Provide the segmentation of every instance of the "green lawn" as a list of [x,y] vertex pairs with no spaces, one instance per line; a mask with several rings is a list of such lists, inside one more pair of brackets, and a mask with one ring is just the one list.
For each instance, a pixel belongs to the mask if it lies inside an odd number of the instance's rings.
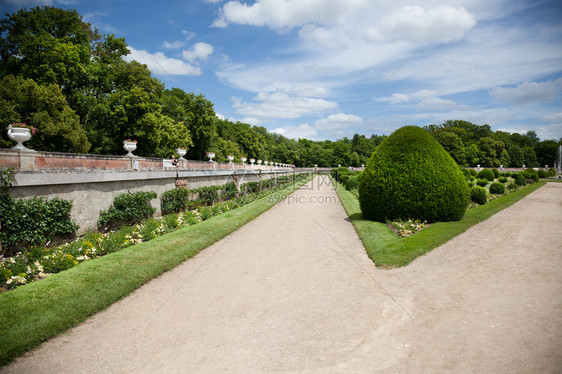
[[[76,325],[95,313],[104,309],[158,275],[173,268],[212,244],[230,234],[272,207],[278,201],[270,195],[242,207],[222,214],[193,226],[184,228],[150,241],[138,244],[94,260],[88,261],[68,270],[53,275],[43,280],[19,287],[12,291],[0,294],[0,364],[5,365],[16,357]],[[307,182],[309,178],[277,192],[279,196],[288,195]]]
[[383,223],[366,220],[362,217],[358,199],[350,192],[339,184],[336,189],[342,203],[357,232],[363,243],[368,255],[378,267],[391,268],[405,266],[419,256],[424,254],[441,245],[465,231],[472,226],[485,220],[494,214],[510,206],[532,192],[545,185],[543,181],[509,194],[478,207],[467,210],[462,220],[454,222],[442,222],[434,223],[413,235],[401,238]]

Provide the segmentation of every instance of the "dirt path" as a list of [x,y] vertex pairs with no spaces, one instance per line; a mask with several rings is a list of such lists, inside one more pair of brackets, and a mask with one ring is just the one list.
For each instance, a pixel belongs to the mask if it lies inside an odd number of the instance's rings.
[[376,269],[367,257],[332,188],[317,177],[313,182],[244,227],[175,269],[150,282],[132,294],[63,335],[52,340],[0,371],[4,373],[241,373],[277,372],[334,373],[544,373],[562,372],[562,184],[550,183],[519,202],[404,268],[388,271]]

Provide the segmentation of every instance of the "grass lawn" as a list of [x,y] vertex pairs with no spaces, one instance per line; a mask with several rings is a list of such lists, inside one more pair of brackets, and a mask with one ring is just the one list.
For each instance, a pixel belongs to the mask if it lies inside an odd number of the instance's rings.
[[[19,287],[12,291],[0,294],[0,365],[5,365],[16,357],[76,325],[95,313],[104,309],[158,275],[173,268],[212,244],[230,234],[272,207],[277,202],[269,195],[237,209],[227,212],[195,225],[184,228],[150,241],[141,243],[90,261],[85,262],[68,270],[55,274],[43,280]],[[277,192],[280,196],[287,195],[299,188],[311,178],[308,178]]]
[[337,185],[336,190],[345,209],[363,243],[368,255],[378,267],[391,268],[405,266],[416,258],[447,242],[454,237],[462,233],[472,226],[485,220],[496,213],[510,206],[532,192],[545,185],[542,181],[523,189],[509,194],[478,207],[467,210],[462,220],[454,222],[442,222],[434,223],[413,235],[401,238],[383,223],[365,220],[362,216],[358,199],[341,185]]

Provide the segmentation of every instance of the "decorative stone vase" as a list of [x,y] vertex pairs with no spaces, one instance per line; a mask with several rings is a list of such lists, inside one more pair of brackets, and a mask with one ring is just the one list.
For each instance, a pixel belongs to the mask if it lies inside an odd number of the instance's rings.
[[137,149],[137,143],[133,142],[129,142],[125,141],[123,144],[123,149],[128,152],[126,155],[126,156],[131,157],[137,157],[131,153]]
[[243,165],[244,163],[245,165],[245,161],[248,159],[245,157],[241,157],[240,159]]
[[21,128],[13,127],[8,130],[7,134],[9,138],[18,144],[11,149],[18,150],[30,150],[25,147],[22,143],[31,139],[31,133],[29,128]]
[[183,156],[185,156],[186,152],[187,152],[186,149],[178,148],[177,150],[176,148],[176,153],[180,156],[179,159],[179,160],[183,160],[184,159]]
[[210,162],[212,162],[214,157],[215,157],[215,153],[213,152],[207,152],[206,156],[208,157]]
[[233,159],[234,161],[234,156],[232,155],[227,155],[227,159],[229,160],[229,163],[232,163]]

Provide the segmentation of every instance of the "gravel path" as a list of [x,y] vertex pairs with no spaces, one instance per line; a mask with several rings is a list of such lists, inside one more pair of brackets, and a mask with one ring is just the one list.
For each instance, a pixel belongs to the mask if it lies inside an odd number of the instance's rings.
[[145,285],[129,296],[65,334],[53,339],[3,369],[2,373],[242,373],[298,372],[313,373],[562,373],[562,183],[550,183],[514,205],[403,268],[388,271],[376,269],[367,256],[333,189],[319,176],[309,184],[255,220],[178,267]]

